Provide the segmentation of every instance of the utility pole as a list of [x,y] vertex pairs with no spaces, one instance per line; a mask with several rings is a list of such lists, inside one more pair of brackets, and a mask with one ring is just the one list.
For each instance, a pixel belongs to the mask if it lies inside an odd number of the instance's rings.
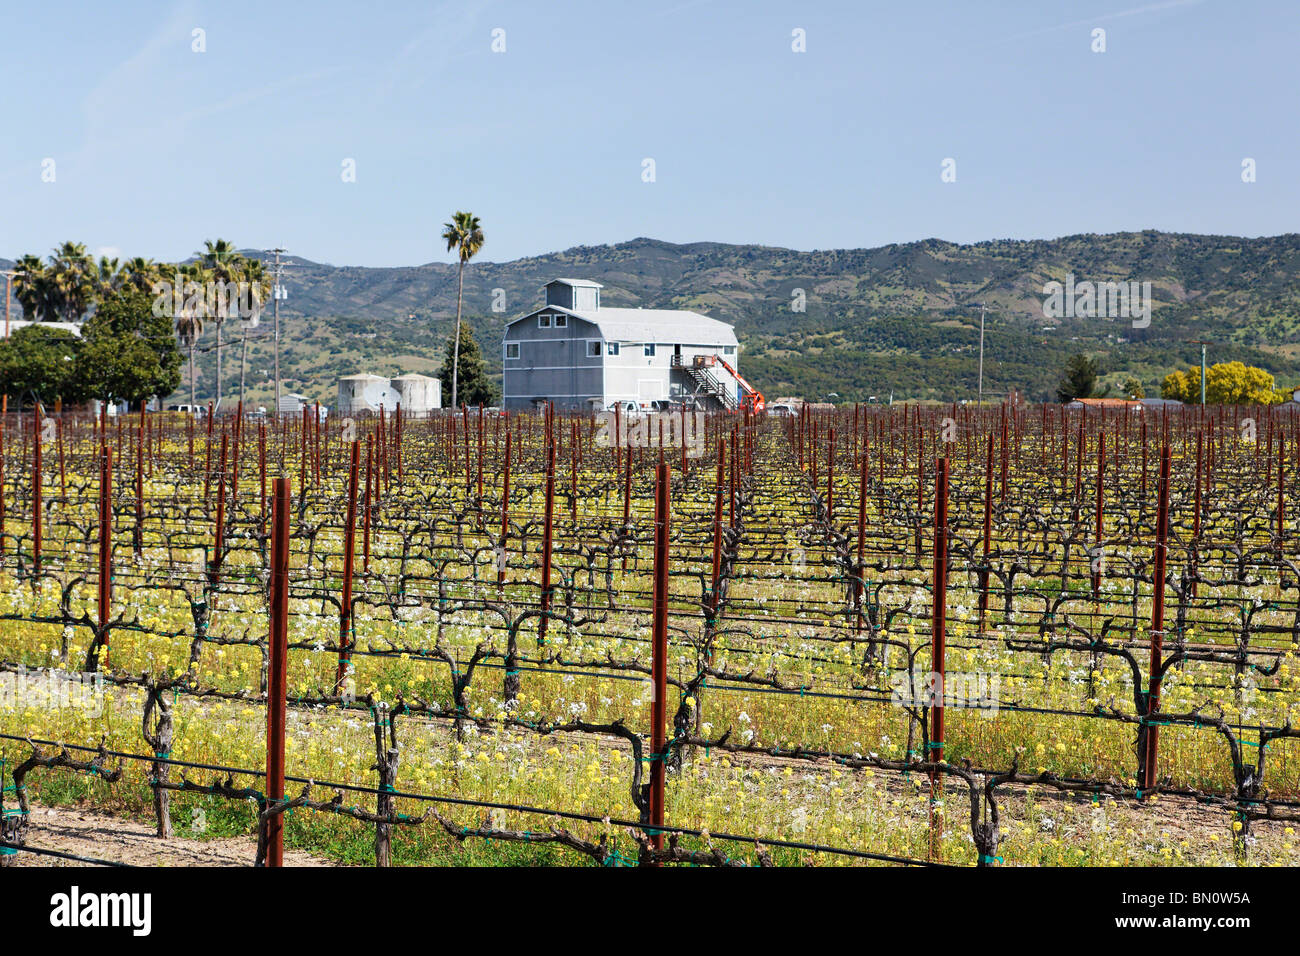
[[981,302],[980,338],[979,357],[978,386],[978,404],[982,406],[983,378],[984,350],[985,314],[985,304]]
[[1207,377],[1206,366],[1206,344],[1203,341],[1201,351],[1201,365],[1200,388],[1200,402],[1203,407],[1206,402],[1206,381]]
[[1202,342],[1201,355],[1200,395],[1200,402],[1203,407],[1206,402],[1206,380],[1207,376],[1206,369],[1206,344]]
[[1206,384],[1207,380],[1206,361],[1206,348],[1208,344],[1214,344],[1204,340],[1190,340],[1195,344],[1201,344],[1201,361],[1200,384],[1200,404],[1204,407],[1206,400]]
[[281,298],[286,297],[281,283],[284,266],[281,262],[281,255],[285,250],[281,248],[272,249],[275,255],[274,270],[273,304],[274,318],[274,371],[275,385],[274,408],[273,415],[278,419],[279,413],[281,386],[280,371],[280,332],[279,305]]

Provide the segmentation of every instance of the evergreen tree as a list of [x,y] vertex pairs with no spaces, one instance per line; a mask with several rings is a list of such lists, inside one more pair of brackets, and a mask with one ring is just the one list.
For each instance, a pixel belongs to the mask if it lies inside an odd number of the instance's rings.
[[1061,379],[1056,389],[1058,400],[1064,404],[1078,399],[1092,397],[1098,373],[1097,361],[1082,354],[1076,354],[1068,360]]
[[[460,327],[457,392],[459,401],[468,406],[482,405],[489,406],[496,404],[496,390],[488,375],[476,340],[467,323]],[[448,400],[451,396],[454,371],[457,367],[457,346],[455,334],[448,339],[444,362],[437,375],[441,383],[442,395]]]

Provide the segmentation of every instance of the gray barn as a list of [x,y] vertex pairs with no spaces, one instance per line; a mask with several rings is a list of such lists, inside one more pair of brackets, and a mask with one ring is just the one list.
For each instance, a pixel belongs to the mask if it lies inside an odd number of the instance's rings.
[[503,340],[503,402],[507,409],[526,409],[541,401],[551,401],[559,409],[606,409],[616,402],[631,402],[646,408],[652,401],[697,399],[703,407],[736,408],[744,399],[746,388],[718,359],[738,372],[738,341],[731,325],[691,311],[601,307],[599,283],[575,279],[555,279],[546,285],[545,305],[508,323]]

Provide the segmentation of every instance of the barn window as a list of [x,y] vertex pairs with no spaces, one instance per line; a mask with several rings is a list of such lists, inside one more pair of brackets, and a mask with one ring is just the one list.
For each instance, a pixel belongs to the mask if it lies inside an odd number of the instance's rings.
[[551,314],[543,314],[538,316],[538,328],[551,328]]
[[655,354],[655,343],[646,343],[644,346],[644,355],[648,357],[653,357]]
[[736,350],[734,346],[723,346],[723,354],[730,355],[734,355]]
[[598,340],[589,340],[587,344],[587,357],[600,357],[602,353],[601,342]]
[[609,355],[616,356],[620,354],[619,342],[610,342],[607,346],[607,352]]
[[506,346],[505,355],[506,359],[518,359],[520,356],[520,347],[519,343],[507,343]]
[[567,315],[563,314],[554,314],[554,326],[557,328],[567,328]]

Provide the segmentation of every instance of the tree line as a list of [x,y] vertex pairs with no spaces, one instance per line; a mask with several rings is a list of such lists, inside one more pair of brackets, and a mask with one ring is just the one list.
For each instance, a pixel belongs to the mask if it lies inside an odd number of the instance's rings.
[[[1205,403],[1210,404],[1237,405],[1264,405],[1279,404],[1290,400],[1292,394],[1285,389],[1276,387],[1274,376],[1266,370],[1236,360],[1210,365],[1205,371]],[[1098,389],[1099,364],[1096,358],[1080,353],[1072,356],[1065,365],[1056,391],[1058,400],[1064,404],[1078,399],[1108,397],[1111,390],[1109,386]],[[1164,378],[1161,385],[1161,398],[1175,400],[1188,404],[1201,404],[1201,370],[1199,366],[1171,373]],[[1121,398],[1140,399],[1145,397],[1141,382],[1131,375],[1124,383]]]
[[[191,403],[196,403],[196,347],[206,325],[216,327],[216,403],[221,404],[225,323],[249,317],[227,290],[246,289],[245,299],[258,312],[270,293],[270,281],[260,260],[244,258],[228,240],[208,240],[191,263],[160,263],[140,256],[126,260],[91,256],[82,243],[64,242],[45,260],[28,253],[16,262],[13,278],[14,296],[28,325],[17,330],[0,345],[0,392],[22,401],[59,399],[73,404],[92,399],[136,404],[172,393],[181,383],[181,347],[188,352]],[[245,347],[249,322],[241,322]]]
[[[13,275],[14,296],[27,324],[0,343],[0,392],[17,401],[78,404],[92,399],[137,404],[173,393],[182,383],[182,364],[186,365],[190,404],[199,405],[197,378],[200,351],[212,352],[215,375],[211,400],[220,409],[224,396],[224,364],[229,323],[237,324],[240,348],[239,399],[244,400],[248,336],[273,292],[273,280],[261,260],[243,255],[226,239],[207,240],[188,263],[163,263],[145,258],[93,258],[82,243],[64,242],[45,259],[28,253],[17,260]],[[438,377],[452,403],[492,404],[497,396],[476,341],[461,321],[459,287],[457,318]],[[459,211],[445,226],[441,237],[458,255],[460,273],[484,243],[478,218]],[[200,350],[200,339],[208,329],[214,333],[215,345]]]

